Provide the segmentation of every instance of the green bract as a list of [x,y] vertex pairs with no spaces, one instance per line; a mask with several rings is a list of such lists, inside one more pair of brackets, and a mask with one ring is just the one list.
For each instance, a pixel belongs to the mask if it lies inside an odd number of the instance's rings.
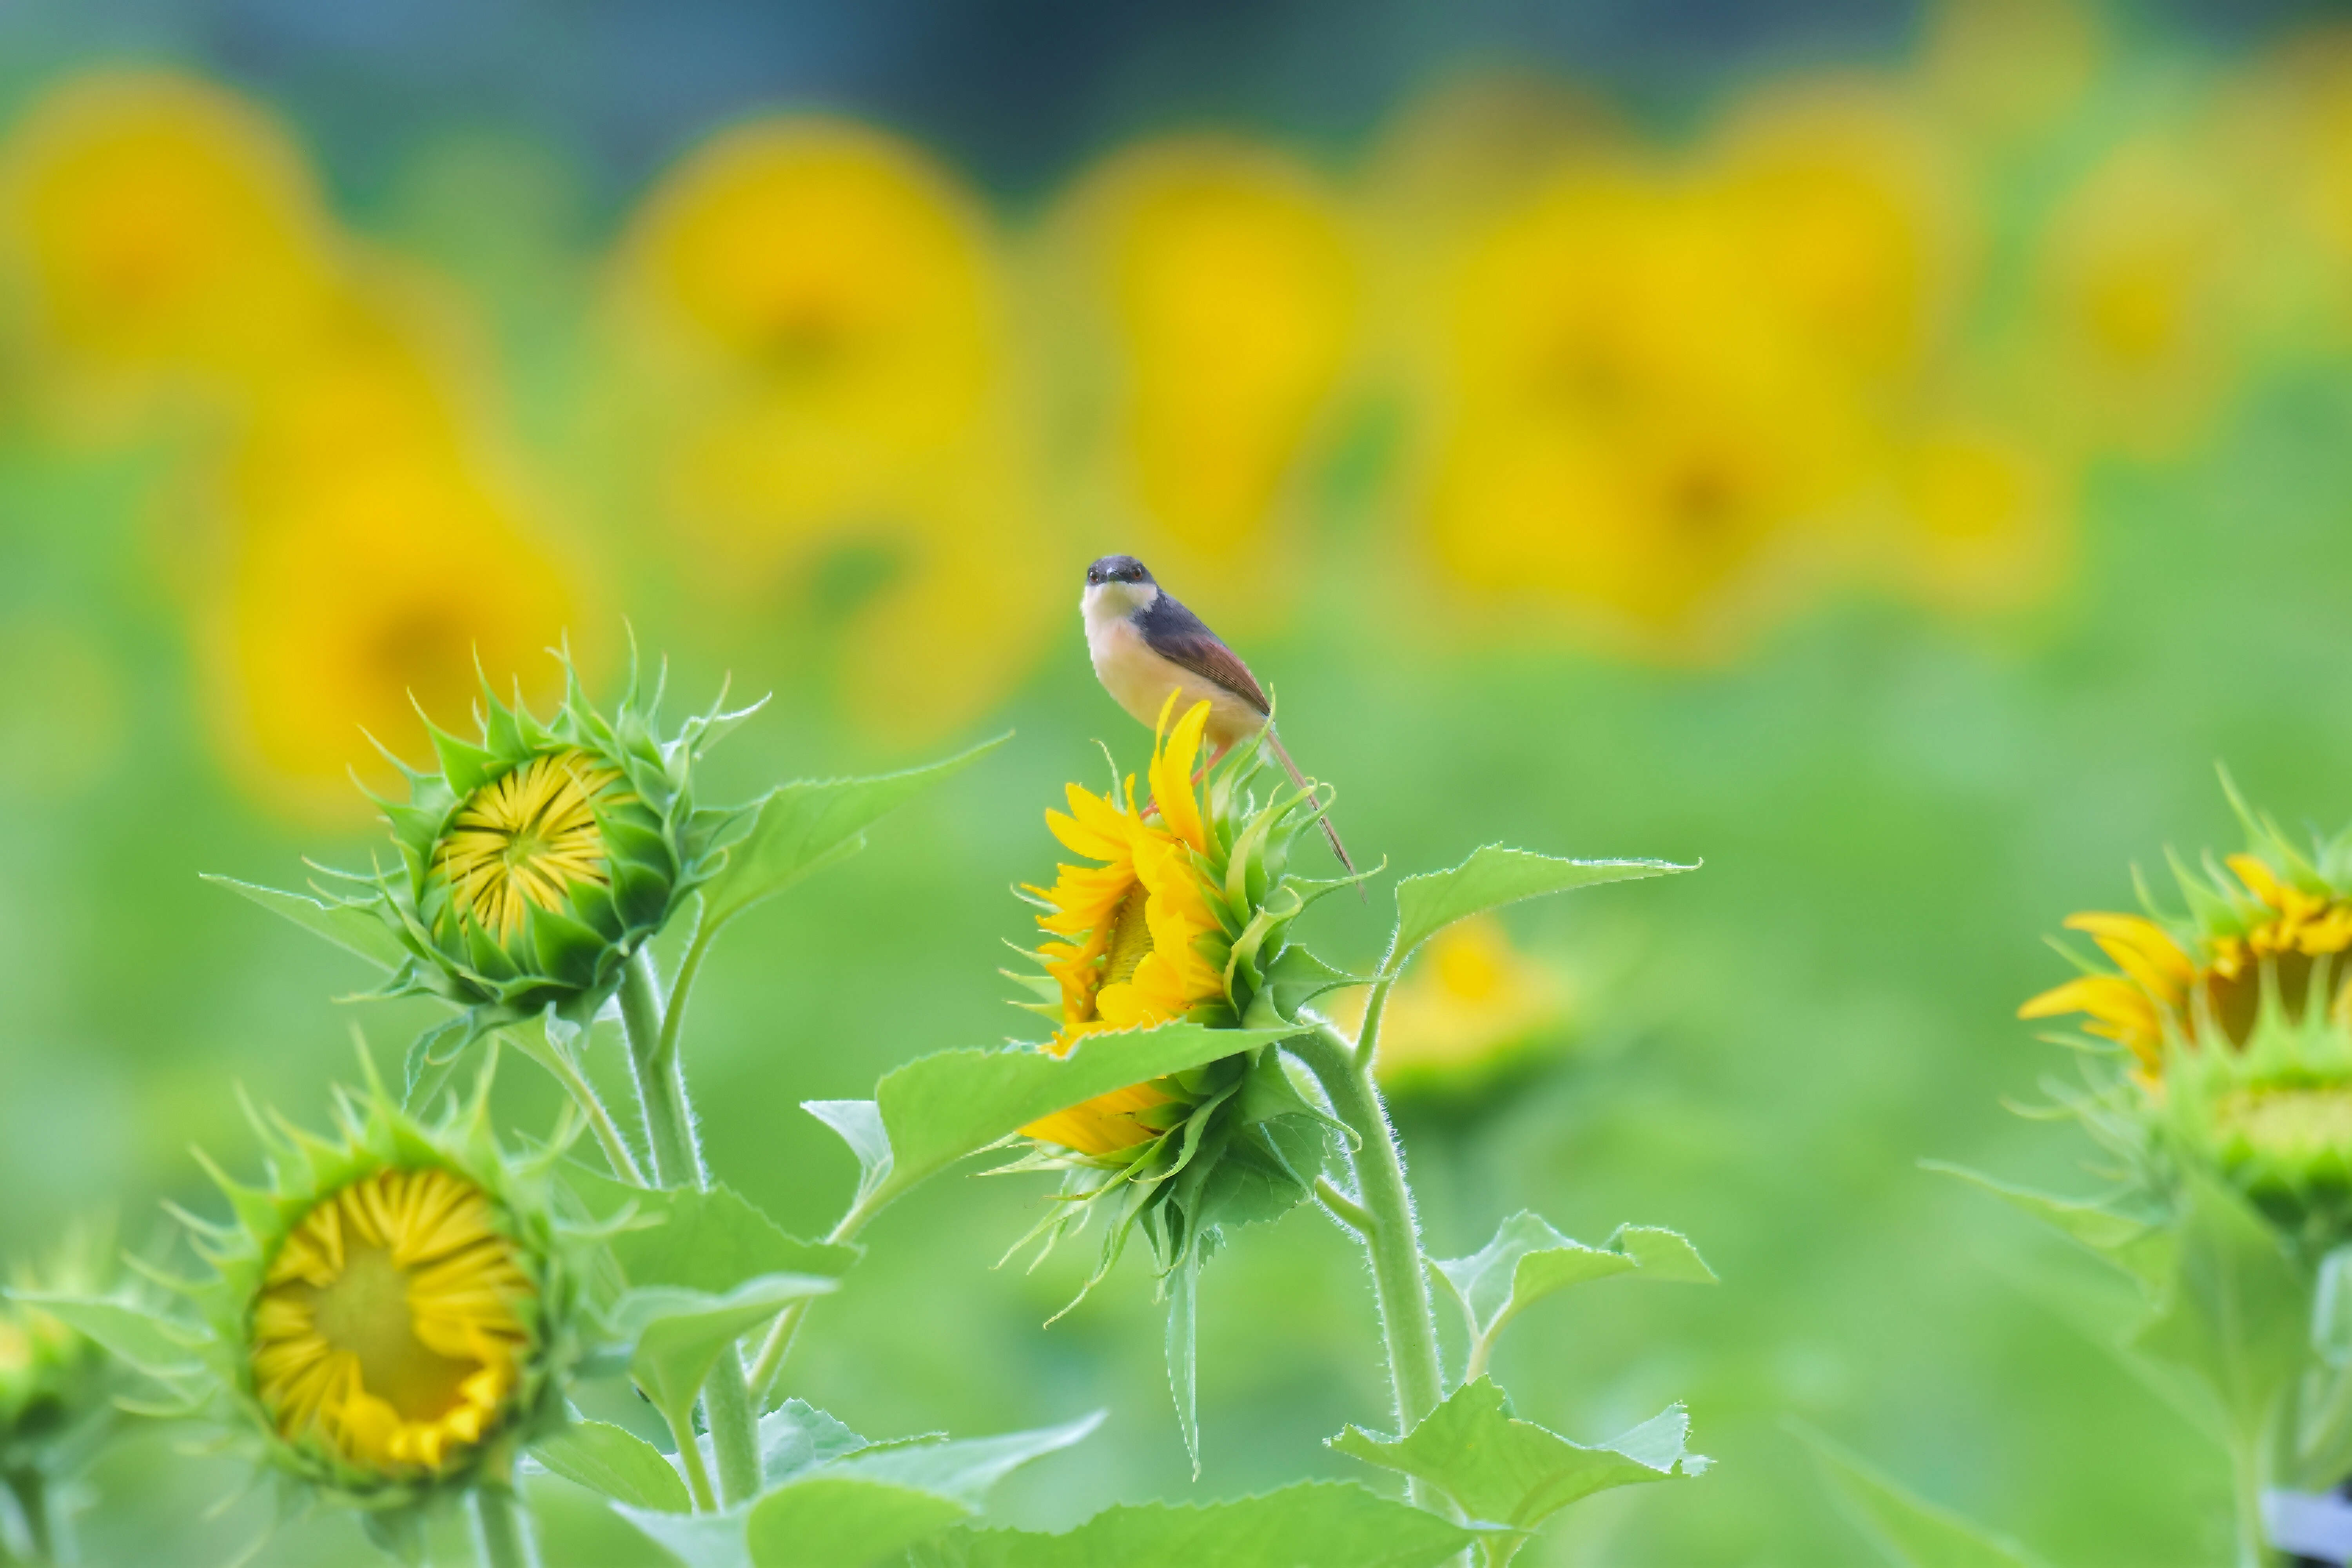
[[393,757],[408,782],[407,802],[382,801],[400,859],[368,875],[336,874],[349,889],[336,902],[377,916],[404,956],[383,994],[436,994],[465,1010],[465,1037],[553,1008],[584,1025],[618,987],[625,963],[725,861],[724,845],[746,822],[745,810],[698,805],[693,774],[705,750],[752,710],[728,712],[716,704],[665,738],[656,727],[661,690],[645,693],[633,658],[625,696],[609,716],[590,706],[566,657],[566,694],[553,716],[542,722],[519,700],[502,703],[485,684],[478,741],[463,741],[428,723],[439,770],[421,773]]

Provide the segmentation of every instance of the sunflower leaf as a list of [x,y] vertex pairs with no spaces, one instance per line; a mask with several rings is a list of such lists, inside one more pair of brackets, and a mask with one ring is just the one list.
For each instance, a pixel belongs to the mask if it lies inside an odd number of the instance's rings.
[[1210,1563],[1221,1568],[1436,1568],[1475,1542],[1479,1534],[1428,1511],[1382,1498],[1354,1483],[1302,1482],[1260,1496],[1199,1505],[1155,1503],[1113,1507],[1064,1534],[962,1528],[913,1551],[908,1568],[1094,1568],[1108,1563],[1126,1568],[1189,1568]]
[[678,1472],[656,1447],[621,1427],[600,1422],[578,1420],[532,1446],[531,1457],[549,1472],[632,1508],[681,1514],[690,1511],[691,1499]]
[[1568,859],[1493,845],[1481,847],[1452,869],[1404,878],[1397,885],[1398,923],[1383,969],[1391,977],[1402,971],[1408,959],[1427,940],[1454,922],[1521,900],[1607,883],[1675,874],[1697,868],[1654,859],[1586,861]]
[[573,1164],[563,1170],[565,1183],[596,1220],[608,1221],[633,1211],[633,1222],[612,1236],[607,1246],[630,1287],[676,1287],[714,1293],[725,1291],[755,1276],[784,1274],[839,1279],[861,1255],[856,1247],[803,1241],[789,1235],[742,1196],[722,1184],[709,1188],[645,1189]]
[[611,1316],[623,1340],[634,1342],[629,1372],[647,1398],[677,1430],[685,1431],[697,1396],[719,1354],[731,1352],[737,1339],[765,1322],[791,1302],[831,1291],[836,1283],[829,1278],[776,1273],[754,1279],[722,1295],[670,1287],[640,1288],[617,1302]]
[[1017,1467],[1082,1440],[1100,1424],[1100,1413],[1063,1426],[988,1438],[883,1446],[813,1467],[769,1491],[751,1506],[746,1521],[749,1552],[753,1568],[804,1568],[810,1564],[857,1564],[880,1563],[977,1514],[994,1485]]
[[829,781],[799,781],[779,786],[751,809],[750,826],[728,847],[725,865],[703,888],[706,911],[699,941],[706,942],[733,917],[835,859],[854,851],[863,829],[921,793],[967,767],[1010,739],[1009,733],[934,764],[885,775]]
[[[954,1050],[919,1058],[886,1075],[877,1085],[875,1112],[844,1116],[839,1102],[824,1102],[827,1124],[856,1131],[851,1140],[869,1174],[864,1202],[870,1212],[958,1160],[992,1145],[1034,1121],[1116,1089],[1207,1064],[1296,1034],[1295,1028],[1232,1029],[1177,1021],[1152,1028],[1087,1035],[1065,1057],[1026,1044],[995,1050]],[[877,1121],[885,1148],[872,1147]]]
[[1533,1212],[1522,1211],[1505,1220],[1485,1248],[1465,1258],[1432,1261],[1433,1271],[1463,1307],[1474,1338],[1490,1338],[1520,1311],[1549,1295],[1588,1281],[1630,1272],[1657,1282],[1715,1284],[1716,1277],[1688,1241],[1674,1231],[1644,1226],[1620,1226],[1600,1248],[1567,1237]]
[[1895,1568],[2032,1568],[2036,1561],[2014,1542],[1983,1530],[1958,1514],[1922,1499],[1811,1427],[1792,1421],[1784,1424],[1810,1452],[1839,1508]]
[[1351,1426],[1328,1442],[1339,1452],[1427,1481],[1446,1493],[1472,1519],[1530,1533],[1553,1513],[1599,1490],[1701,1473],[1709,1462],[1685,1450],[1687,1419],[1679,1405],[1605,1444],[1586,1447],[1512,1415],[1501,1388],[1483,1376],[1459,1389],[1402,1440],[1382,1439]]
[[396,970],[412,956],[379,915],[357,905],[326,902],[302,895],[251,884],[221,875],[203,874],[201,879],[232,891],[387,971]]

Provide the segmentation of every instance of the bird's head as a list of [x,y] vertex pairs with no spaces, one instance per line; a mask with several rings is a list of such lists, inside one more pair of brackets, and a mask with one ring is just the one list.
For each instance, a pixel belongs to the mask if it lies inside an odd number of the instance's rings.
[[1160,596],[1160,589],[1148,568],[1133,555],[1115,554],[1097,559],[1087,566],[1082,606],[1089,617],[1109,615],[1123,616],[1150,605]]

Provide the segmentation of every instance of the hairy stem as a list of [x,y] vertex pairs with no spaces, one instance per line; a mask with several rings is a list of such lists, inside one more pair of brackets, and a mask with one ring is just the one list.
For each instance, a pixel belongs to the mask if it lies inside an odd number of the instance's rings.
[[623,1021],[642,1110],[656,1184],[665,1187],[700,1184],[703,1179],[699,1154],[677,1052],[664,1051],[661,1021],[664,1011],[649,953],[642,946],[627,963],[619,994]]
[[[773,1324],[752,1367],[749,1380],[761,1409],[772,1406],[775,1384],[796,1333],[814,1299],[803,1299],[789,1303]],[[872,1194],[862,1190],[856,1201],[824,1240],[832,1246],[850,1243],[876,1211],[870,1205]]]
[[1436,1407],[1444,1394],[1438,1342],[1413,1207],[1400,1148],[1370,1071],[1369,1054],[1325,1028],[1288,1044],[1321,1084],[1338,1117],[1356,1134],[1360,1143],[1352,1157],[1357,1190],[1356,1203],[1370,1225],[1361,1235],[1370,1261],[1390,1366],[1399,1435],[1408,1432]]
[[[665,1185],[709,1186],[709,1174],[698,1144],[676,1037],[662,1021],[681,1016],[691,972],[681,971],[680,984],[665,1005],[649,952],[641,947],[628,963],[621,993],[623,1020],[636,1070],[656,1180]],[[747,1501],[760,1493],[761,1478],[757,1424],[740,1353],[731,1352],[719,1356],[700,1392],[705,1418],[718,1461],[719,1500],[726,1507]],[[690,1458],[694,1468],[702,1465],[698,1447]]]
[[569,1051],[531,1040],[521,1026],[503,1030],[506,1039],[527,1057],[541,1065],[565,1089],[584,1118],[615,1176],[634,1186],[646,1185],[644,1174],[608,1107]]
[[503,1485],[487,1484],[475,1488],[469,1495],[473,1538],[480,1568],[539,1568],[540,1561],[526,1513],[516,1492]]

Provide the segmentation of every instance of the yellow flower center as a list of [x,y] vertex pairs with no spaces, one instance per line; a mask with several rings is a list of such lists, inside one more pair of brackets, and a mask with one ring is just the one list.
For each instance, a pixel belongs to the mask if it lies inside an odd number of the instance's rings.
[[459,918],[469,919],[503,941],[520,932],[530,907],[560,910],[575,884],[607,884],[606,847],[595,816],[594,802],[618,776],[614,770],[596,767],[584,752],[569,751],[541,755],[479,788],[463,804],[436,851],[435,868],[449,889],[449,910]]
[[495,1427],[517,1383],[517,1363],[531,1338],[517,1310],[535,1291],[512,1243],[492,1228],[489,1201],[480,1188],[446,1170],[378,1171],[320,1202],[296,1226],[271,1263],[254,1312],[252,1365],[257,1394],[284,1437],[316,1437],[349,1463],[383,1474],[443,1470]]

